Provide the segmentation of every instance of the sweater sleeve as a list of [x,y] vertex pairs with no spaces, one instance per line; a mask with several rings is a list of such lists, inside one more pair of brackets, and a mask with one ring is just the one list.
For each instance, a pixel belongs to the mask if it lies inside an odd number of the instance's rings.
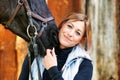
[[62,77],[62,72],[58,70],[57,66],[55,66],[51,67],[48,71],[48,72],[52,80],[64,80]]
[[93,66],[91,61],[86,59],[84,59],[79,68],[79,70],[74,79],[75,80],[91,80],[92,78]]

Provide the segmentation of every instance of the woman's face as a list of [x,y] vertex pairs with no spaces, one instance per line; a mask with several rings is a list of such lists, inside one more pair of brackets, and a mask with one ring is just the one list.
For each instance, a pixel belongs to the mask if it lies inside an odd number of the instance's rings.
[[60,43],[60,48],[63,48],[61,49],[65,48],[72,47],[79,43],[81,42],[79,41],[81,41],[85,31],[85,25],[83,21],[69,21],[64,24],[62,26],[59,32],[59,37],[58,35]]

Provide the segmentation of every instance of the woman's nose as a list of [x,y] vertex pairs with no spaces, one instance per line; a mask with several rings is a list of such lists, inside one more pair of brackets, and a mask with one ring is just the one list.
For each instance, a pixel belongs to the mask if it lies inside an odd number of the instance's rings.
[[68,34],[70,37],[74,35],[74,30],[70,30],[72,31],[68,32]]

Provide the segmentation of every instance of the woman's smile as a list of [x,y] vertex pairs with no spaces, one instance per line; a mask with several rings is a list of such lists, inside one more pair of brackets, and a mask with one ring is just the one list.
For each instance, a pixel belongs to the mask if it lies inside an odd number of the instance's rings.
[[72,41],[72,39],[66,35],[63,36],[65,41],[70,42]]

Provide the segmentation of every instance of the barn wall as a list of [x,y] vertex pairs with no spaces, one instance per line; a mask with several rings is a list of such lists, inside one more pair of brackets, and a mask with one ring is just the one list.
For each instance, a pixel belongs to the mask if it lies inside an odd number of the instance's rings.
[[[48,5],[50,10],[55,18],[57,25],[62,21],[60,20],[63,20],[65,16],[72,12],[83,12],[84,14],[84,7],[83,9],[85,0],[84,1],[82,0],[48,0]],[[81,5],[79,4],[84,3]]]
[[8,30],[6,30],[1,24],[0,26],[0,34],[1,32],[0,37],[0,80],[16,80],[17,73],[16,75],[17,71],[17,64],[16,66],[17,62],[16,58],[17,60],[16,56],[17,54],[16,53],[15,46],[16,36]]
[[18,36],[16,36],[16,40],[15,43],[16,41],[15,45],[17,46],[15,46],[17,57],[16,55],[17,60],[16,58],[17,62],[17,74],[16,72],[17,76],[17,80],[18,80],[21,70],[24,59],[27,54],[27,49],[28,51],[27,46],[27,42],[20,37]]
[[21,71],[22,64],[25,56],[26,56],[27,52],[27,43],[21,38],[17,36],[10,31],[4,28],[4,26],[0,24],[0,33],[1,31],[0,38],[0,80],[18,80],[19,75]]

